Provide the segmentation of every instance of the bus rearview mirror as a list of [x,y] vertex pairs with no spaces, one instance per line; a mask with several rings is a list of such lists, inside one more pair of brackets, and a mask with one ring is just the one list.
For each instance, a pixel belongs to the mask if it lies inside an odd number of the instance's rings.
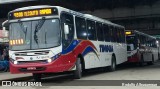
[[3,27],[3,30],[6,30],[6,27]]
[[133,51],[134,49],[134,45],[133,44],[129,44],[128,46],[127,44],[127,50],[129,51]]
[[69,26],[65,24],[64,27],[64,31],[65,35],[69,34]]

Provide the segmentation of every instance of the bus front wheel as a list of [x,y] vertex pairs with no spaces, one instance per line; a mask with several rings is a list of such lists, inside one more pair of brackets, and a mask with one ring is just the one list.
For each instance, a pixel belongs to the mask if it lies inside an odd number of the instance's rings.
[[145,66],[144,65],[144,58],[142,53],[141,55],[139,65],[141,67]]
[[74,69],[74,78],[76,79],[80,79],[82,76],[82,66],[80,58],[77,58],[76,65],[75,63],[76,69],[75,71]]
[[111,72],[116,70],[116,60],[115,56],[112,56],[111,65],[110,67],[109,65],[109,71],[111,71]]

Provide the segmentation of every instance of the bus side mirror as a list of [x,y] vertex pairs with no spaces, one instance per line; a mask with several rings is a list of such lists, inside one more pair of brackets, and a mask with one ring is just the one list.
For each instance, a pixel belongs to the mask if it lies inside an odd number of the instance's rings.
[[127,44],[127,51],[133,51],[134,49],[134,45],[133,44],[129,44],[128,46]]
[[3,30],[6,30],[6,27],[3,27]]
[[132,44],[130,46],[132,52],[134,49],[134,45]]
[[64,25],[64,31],[65,35],[69,34],[69,26],[65,24]]

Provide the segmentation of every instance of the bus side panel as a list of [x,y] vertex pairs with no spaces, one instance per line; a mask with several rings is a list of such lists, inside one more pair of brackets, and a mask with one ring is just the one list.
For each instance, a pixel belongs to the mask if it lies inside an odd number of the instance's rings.
[[102,52],[100,52],[100,45],[105,45],[105,42],[93,41],[92,42],[95,46],[97,50],[96,52],[91,52],[84,57],[85,63],[86,70],[87,69],[96,68],[97,67],[101,67],[108,66],[108,63],[110,65],[109,61],[105,60],[108,56],[107,57],[108,53]]
[[87,69],[97,67],[97,64],[101,65],[98,63],[97,62],[98,56],[97,52],[98,54],[98,49],[94,46],[96,45],[91,42],[92,41],[86,40],[77,40],[78,44],[77,42],[75,49],[74,47],[73,52],[75,55],[76,56],[78,57],[79,53],[80,54],[83,56],[85,64],[85,68]]
[[152,60],[152,53],[150,52],[147,52],[143,53],[143,58],[144,62],[147,62]]
[[85,65],[86,69],[96,68],[97,67],[101,67],[110,66],[111,64],[111,59],[113,52],[114,51],[110,52],[108,51],[111,50],[107,47],[111,46],[111,43],[107,42],[93,41],[92,42],[95,46],[97,50],[96,54],[95,52],[91,52],[87,54],[84,58],[85,62]]
[[97,49],[98,49],[98,56],[99,56],[96,62],[97,66],[100,67],[110,66],[111,64],[111,57],[113,53],[113,48],[111,43],[109,42],[104,42],[98,41],[93,43],[95,44]]
[[113,46],[114,52],[116,57],[116,61],[118,65],[119,64],[123,63],[127,61],[127,48],[126,44],[116,43],[114,43]]
[[152,48],[152,52],[154,57],[154,61],[157,61],[158,59],[158,48]]

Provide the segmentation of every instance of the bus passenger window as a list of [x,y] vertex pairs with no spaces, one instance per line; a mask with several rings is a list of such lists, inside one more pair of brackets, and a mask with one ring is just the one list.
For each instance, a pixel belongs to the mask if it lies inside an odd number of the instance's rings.
[[122,42],[123,44],[123,38],[124,40],[123,36],[124,38],[123,34],[123,30],[119,28],[119,30],[118,28],[119,32],[120,40],[119,38],[121,44]]
[[111,35],[111,40],[112,42],[116,42],[116,32],[114,27],[112,26],[110,27]]
[[118,36],[117,41],[119,43],[121,43],[121,37],[122,39],[121,34],[119,27],[118,29],[117,27],[117,38]]
[[103,31],[102,24],[100,23],[96,23],[96,24],[97,35],[98,41],[104,41],[104,37],[103,34],[104,32]]
[[88,35],[88,39],[91,40],[96,40],[96,36],[95,23],[94,21],[87,20],[87,25]]
[[117,27],[115,27],[115,40],[118,44],[119,42],[119,32]]
[[109,26],[105,25],[103,25],[104,33],[104,37],[106,42],[110,42],[110,38],[111,34],[110,36]]
[[85,19],[77,17],[75,17],[76,27],[77,38],[80,39],[87,39],[87,35],[86,24]]
[[118,31],[117,27],[114,27],[114,31],[113,29],[114,35],[114,42],[118,42]]
[[121,38],[122,36],[121,41],[123,43],[125,43],[125,38],[126,40],[125,33],[125,32],[123,28],[121,30],[120,28],[121,34]]

